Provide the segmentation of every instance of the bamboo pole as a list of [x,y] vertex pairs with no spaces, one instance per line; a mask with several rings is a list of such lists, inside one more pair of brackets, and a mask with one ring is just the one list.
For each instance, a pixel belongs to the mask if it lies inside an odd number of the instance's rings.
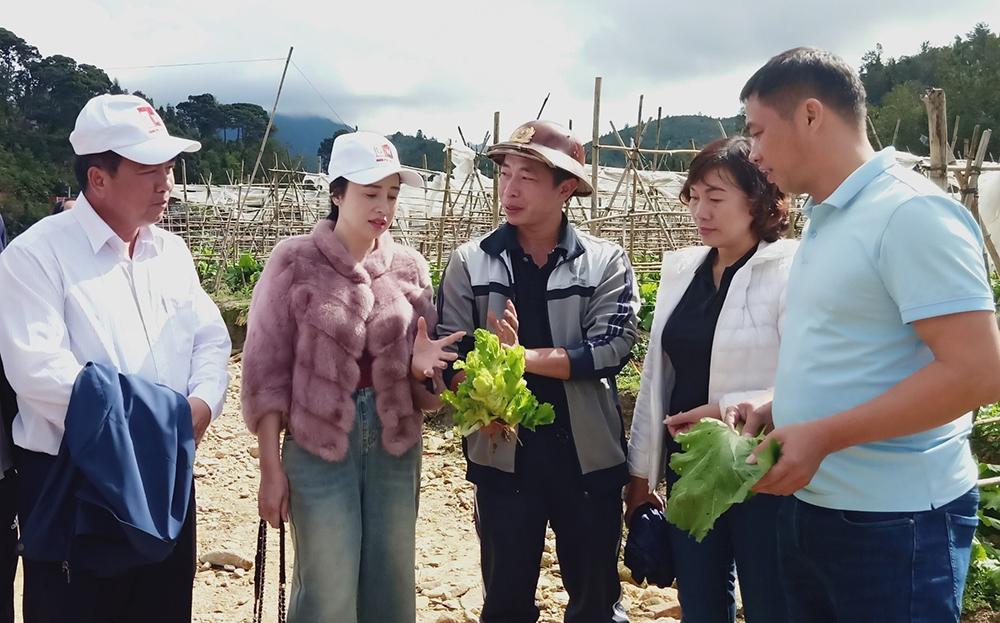
[[897,118],[894,131],[892,137],[891,146],[895,147],[898,136],[901,120],[900,118]]
[[[290,47],[279,83],[275,101],[262,140],[261,145],[248,186],[247,195],[248,196],[255,176],[260,165],[273,123],[273,119],[279,102],[281,93],[294,47]],[[222,263],[224,265],[227,257],[229,237],[236,238],[231,231],[232,219],[232,210],[229,214],[230,218],[223,234]],[[237,228],[241,220],[246,198],[240,199],[238,194],[237,199],[237,206],[235,223]],[[224,270],[217,270],[214,292],[218,292]]]
[[953,155],[955,153],[955,149],[957,145],[959,133],[960,116],[956,116],[955,125],[954,124],[952,139],[950,143],[950,150]]
[[449,139],[446,146],[445,155],[445,163],[444,168],[445,184],[441,209],[440,228],[438,233],[437,252],[437,260],[436,265],[441,267],[443,258],[443,243],[446,220],[446,210],[450,203],[450,182],[451,178],[450,174],[452,149],[451,139]]
[[629,226],[629,262],[633,261],[635,257],[634,247],[635,243],[635,219],[634,214],[636,210],[636,203],[638,192],[638,185],[639,187],[637,162],[634,161],[632,166],[633,184],[630,209],[627,217]]
[[882,143],[878,135],[870,116],[866,116],[867,122],[868,127],[871,133],[874,137],[879,151],[883,149]]
[[[591,218],[597,218],[598,202],[598,190],[597,192],[598,181],[600,126],[600,102],[602,77],[596,77],[595,81],[593,123],[591,184],[593,189],[591,196]],[[596,235],[598,231],[596,225],[592,224],[590,228],[591,235]]]
[[[494,162],[493,171],[492,200],[492,228],[498,227],[499,223],[499,215],[500,211],[499,198],[499,168]],[[496,110],[494,114],[493,143],[494,145],[499,142],[500,120],[500,112]]]
[[721,119],[716,119],[721,135],[722,138],[728,138],[727,134],[722,123]]
[[941,188],[947,191],[948,183],[946,168],[948,164],[947,149],[948,149],[946,103],[945,90],[937,88],[933,88],[928,90],[922,98],[928,115],[930,152],[931,163],[929,177],[933,181]]
[[978,203],[978,184],[982,163],[985,157],[992,130],[988,129],[983,131],[978,147],[974,165],[968,159],[963,191],[963,203],[970,211],[979,224],[982,231],[985,246],[990,259],[996,269],[1000,270],[1000,255],[989,233],[982,224]]
[[636,126],[634,147],[638,148],[642,143],[642,138],[644,129],[644,125],[642,119],[642,110],[644,95],[640,94],[639,98],[638,107],[637,122]]
[[[656,128],[656,134],[654,142],[654,150],[659,150],[660,135],[661,129],[662,109],[662,105],[658,109]],[[658,170],[659,164],[658,154],[654,153],[653,156],[652,167],[653,171]]]
[[601,150],[620,151],[637,151],[643,154],[678,155],[696,155],[701,152],[697,148],[693,149],[651,149],[647,148],[639,149],[632,147],[605,145],[601,144]]
[[188,200],[188,188],[186,166],[186,159],[182,158],[181,161],[182,178],[183,196],[184,203],[187,204]]
[[540,119],[543,111],[548,101],[551,94],[552,93],[547,93],[547,94],[540,108],[536,117],[536,120]]

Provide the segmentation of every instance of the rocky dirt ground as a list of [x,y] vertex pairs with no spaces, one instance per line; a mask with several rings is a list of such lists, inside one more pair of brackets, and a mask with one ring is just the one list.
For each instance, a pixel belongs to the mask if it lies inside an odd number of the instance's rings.
[[[198,504],[198,537],[199,557],[225,551],[236,564],[224,567],[204,562],[194,580],[194,623],[241,623],[253,620],[254,569],[238,566],[241,558],[249,568],[255,554],[258,521],[256,498],[258,476],[256,438],[245,429],[239,411],[240,364],[234,361],[230,369],[232,379],[223,415],[210,427],[198,451],[195,469]],[[460,441],[445,421],[431,421],[425,426],[420,506],[417,529],[417,593],[418,623],[472,623],[477,621],[482,602],[478,555],[479,551],[472,519],[473,489],[465,479]],[[681,616],[676,590],[634,585],[621,565],[623,602],[633,623],[677,623]],[[549,531],[536,598],[542,610],[540,623],[561,623],[568,596],[562,586],[553,535]],[[278,541],[276,529],[269,532],[265,589],[265,621],[276,621],[278,594]],[[962,618],[965,623],[1000,623],[997,613],[979,612]],[[289,590],[293,560],[289,542],[287,555]],[[17,600],[20,596],[20,574],[15,588]]]
[[[432,421],[425,427],[421,497],[417,531],[417,602],[419,623],[464,623],[477,621],[482,603],[477,541],[472,522],[473,489],[464,478],[464,464],[459,441],[445,422]],[[231,364],[232,381],[223,415],[210,427],[198,451],[195,471],[198,502],[198,544],[200,557],[220,550],[252,562],[256,545],[258,519],[256,507],[257,479],[256,438],[245,430],[239,411],[240,366],[238,362]],[[221,567],[203,563],[194,581],[194,623],[240,623],[252,621],[254,571],[236,566]],[[626,579],[622,581],[623,601],[633,623],[678,623],[681,614],[675,590],[637,586]],[[554,551],[554,536],[548,534],[537,598],[542,610],[541,623],[560,623],[568,597],[561,584],[558,561]],[[278,542],[276,529],[269,531],[265,621],[276,621],[278,595],[277,580]],[[983,612],[963,617],[965,623],[1000,623],[997,614]],[[292,559],[289,544],[288,569],[290,582]],[[622,578],[628,578],[626,569],[621,568]],[[16,588],[19,600],[20,576]]]
[[[477,622],[482,602],[477,541],[472,522],[473,489],[464,478],[464,464],[459,441],[446,425],[432,422],[425,429],[421,496],[417,532],[417,602],[419,623]],[[256,545],[257,527],[256,495],[257,485],[256,438],[246,431],[239,413],[238,390],[240,378],[239,364],[231,367],[232,382],[223,415],[212,425],[199,449],[195,469],[198,504],[198,548],[202,554],[215,550],[231,550],[252,561]],[[194,622],[251,622],[253,601],[253,571],[229,570],[204,564],[196,576],[194,592]],[[623,600],[633,622],[659,621],[665,623],[679,620],[679,608],[675,590],[639,587],[625,581]],[[560,622],[568,597],[562,587],[552,534],[548,537],[538,593],[543,622]],[[269,533],[266,602],[273,622],[277,601],[277,530]],[[292,561],[289,545],[289,582]]]

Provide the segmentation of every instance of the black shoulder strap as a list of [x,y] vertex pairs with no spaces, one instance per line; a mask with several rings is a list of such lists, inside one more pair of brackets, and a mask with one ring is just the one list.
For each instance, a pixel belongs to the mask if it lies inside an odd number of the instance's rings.
[[[268,525],[264,519],[259,522],[257,546],[255,558],[254,600],[253,623],[262,623],[263,617],[265,582],[266,552],[266,545]],[[285,528],[283,520],[279,525],[279,588],[278,623],[286,623],[286,606],[285,587],[286,583],[285,558]]]

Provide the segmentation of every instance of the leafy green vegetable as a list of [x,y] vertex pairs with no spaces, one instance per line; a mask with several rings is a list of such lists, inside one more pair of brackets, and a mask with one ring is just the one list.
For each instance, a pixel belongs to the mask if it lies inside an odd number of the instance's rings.
[[973,540],[970,558],[970,564],[963,596],[962,606],[963,612],[971,612],[984,607],[996,608],[1000,603],[1000,553],[986,540],[976,536]]
[[536,426],[553,423],[556,414],[550,403],[541,404],[528,388],[523,376],[525,369],[525,349],[521,346],[506,348],[502,346],[498,337],[487,330],[477,329],[475,333],[475,346],[463,362],[458,360],[454,365],[455,369],[465,369],[467,377],[459,385],[456,392],[444,391],[441,396],[442,400],[455,408],[454,420],[461,434],[467,436],[495,420],[499,420],[510,428],[520,425],[534,432]]
[[750,489],[779,458],[780,445],[772,439],[770,446],[758,455],[756,464],[750,465],[745,462],[764,435],[753,438],[743,436],[719,420],[706,418],[695,425],[689,432],[677,435],[676,439],[681,445],[684,452],[672,454],[669,466],[681,477],[671,489],[667,505],[666,517],[671,523],[688,532],[700,543],[719,517],[733,504],[742,502],[755,495]]

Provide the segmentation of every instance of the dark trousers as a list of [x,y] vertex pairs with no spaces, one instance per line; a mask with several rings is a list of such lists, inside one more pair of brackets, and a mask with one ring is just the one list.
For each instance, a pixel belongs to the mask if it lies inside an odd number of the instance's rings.
[[17,520],[17,477],[14,469],[10,469],[5,473],[3,478],[0,482],[0,623],[14,623],[14,582],[17,565],[17,543],[18,539]]
[[550,523],[556,538],[556,547],[563,583],[570,598],[565,617],[566,623],[627,623],[628,619],[619,603],[620,591],[617,563],[621,541],[622,503],[619,491],[596,494],[578,493],[551,494],[541,491],[500,492],[478,486],[476,494],[477,527],[481,542],[481,558],[485,592],[485,599],[481,619],[482,623],[533,623],[539,619],[540,611],[534,599],[544,547],[546,526]]
[[[138,567],[118,576],[101,577],[91,572],[75,569],[64,570],[62,563],[23,559],[23,619],[25,623],[62,623],[70,621],[77,623],[128,623],[141,621],[145,623],[186,623],[191,621],[193,582],[196,568],[195,503],[193,491],[187,517],[173,552],[162,562]],[[55,457],[24,451],[19,458],[20,496],[21,518],[28,517]]]
[[[788,498],[763,494],[759,494],[744,502],[733,505],[717,519],[712,529],[700,543],[685,531],[672,524],[667,525],[670,550],[674,562],[683,623],[730,623],[736,620],[735,582],[738,576],[746,623],[789,623],[786,595],[778,581],[778,513]],[[665,475],[669,491],[680,477],[668,468]],[[680,444],[669,438],[668,443],[671,452],[681,452]]]

